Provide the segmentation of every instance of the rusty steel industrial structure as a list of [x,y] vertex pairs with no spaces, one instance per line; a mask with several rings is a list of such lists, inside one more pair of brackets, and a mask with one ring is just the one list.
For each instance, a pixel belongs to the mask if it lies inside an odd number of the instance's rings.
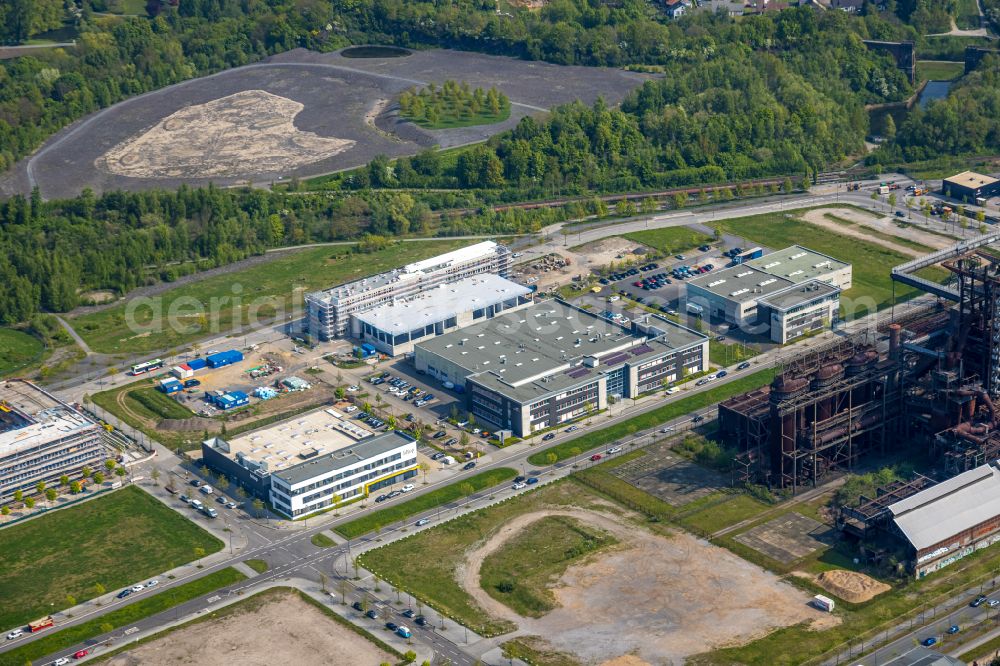
[[[1000,420],[993,403],[1000,395],[1000,259],[984,249],[1000,238],[996,233],[975,238],[892,269],[893,284],[900,282],[936,295],[937,300],[863,333],[843,337],[781,363],[771,385],[732,398],[718,405],[720,438],[739,452],[733,465],[736,482],[757,482],[794,492],[814,486],[834,472],[853,471],[866,456],[913,452],[927,458],[939,481],[1000,457]],[[870,499],[858,516],[847,516],[862,525],[879,520],[888,499],[899,499],[926,486],[930,481],[924,476],[920,482],[884,489],[883,497]],[[952,274],[944,285],[915,274],[930,265],[941,265]]]

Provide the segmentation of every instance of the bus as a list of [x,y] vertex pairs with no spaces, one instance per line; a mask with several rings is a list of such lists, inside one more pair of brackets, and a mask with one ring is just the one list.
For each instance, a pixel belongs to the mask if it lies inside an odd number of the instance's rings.
[[154,360],[138,364],[132,366],[130,374],[134,376],[146,373],[163,367],[163,361],[160,359],[154,359]]

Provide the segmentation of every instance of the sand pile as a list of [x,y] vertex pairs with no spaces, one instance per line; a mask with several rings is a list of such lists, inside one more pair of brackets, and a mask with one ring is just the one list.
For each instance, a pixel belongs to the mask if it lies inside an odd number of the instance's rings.
[[824,572],[816,577],[816,582],[827,591],[840,598],[851,603],[859,603],[868,601],[878,595],[891,589],[889,585],[880,582],[864,574],[843,570],[834,570]]

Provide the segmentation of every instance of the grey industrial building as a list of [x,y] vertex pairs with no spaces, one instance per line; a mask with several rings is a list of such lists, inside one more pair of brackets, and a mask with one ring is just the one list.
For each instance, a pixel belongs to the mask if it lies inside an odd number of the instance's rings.
[[84,466],[95,469],[114,453],[105,443],[103,429],[79,411],[28,381],[15,379],[0,382],[0,499],[7,499],[17,490],[33,490],[39,481],[55,486],[63,475],[78,479]]
[[468,410],[480,420],[522,436],[561,424],[607,406],[609,398],[633,398],[708,368],[708,337],[655,315],[646,315],[626,328],[559,300],[550,300],[414,345],[414,359],[417,371],[464,388]]
[[527,306],[532,302],[532,290],[495,274],[483,274],[449,283],[443,283],[416,296],[380,306],[352,316],[352,337],[369,344],[391,356],[410,352],[416,342],[462,328],[481,319],[489,319],[501,313]]
[[513,259],[508,248],[492,241],[485,241],[425,260],[409,264],[401,268],[316,292],[306,293],[305,302],[307,311],[306,322],[308,333],[322,342],[358,333],[357,323],[352,330],[352,316],[392,303],[417,296],[443,284],[453,283],[474,276],[488,274],[507,277]]
[[[751,324],[770,325],[775,309],[798,307],[796,295],[792,288],[809,283],[824,283],[836,289],[838,300],[840,291],[850,288],[852,281],[852,265],[799,245],[795,245],[720,271],[709,273],[687,282],[687,297],[689,302],[701,306],[712,317],[736,325]],[[759,315],[758,307],[763,300],[770,304],[763,317]],[[772,332],[772,339],[786,337],[786,331]],[[786,328],[793,331],[800,326],[796,324]],[[800,291],[798,296],[806,295]]]

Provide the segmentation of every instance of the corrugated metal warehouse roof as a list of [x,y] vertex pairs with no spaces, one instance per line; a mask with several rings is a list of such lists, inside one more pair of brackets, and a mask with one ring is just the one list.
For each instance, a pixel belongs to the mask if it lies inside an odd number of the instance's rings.
[[1000,471],[994,465],[984,465],[963,473],[889,506],[896,524],[913,546],[919,551],[945,541],[951,537],[978,524],[1000,515]]

